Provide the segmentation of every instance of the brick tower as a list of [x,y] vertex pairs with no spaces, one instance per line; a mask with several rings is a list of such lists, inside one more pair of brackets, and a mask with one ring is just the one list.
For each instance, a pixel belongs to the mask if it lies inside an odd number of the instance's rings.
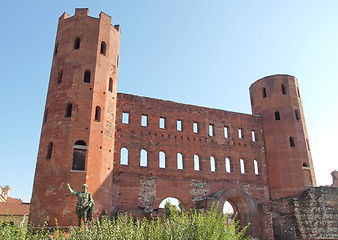
[[81,185],[87,183],[95,201],[95,217],[104,210],[109,213],[111,207],[112,181],[116,102],[116,91],[118,68],[120,36],[119,25],[111,26],[111,17],[101,12],[99,18],[88,17],[88,9],[76,9],[75,15],[71,17],[65,12],[59,19],[58,28],[43,122],[36,168],[29,220],[35,226],[44,224],[46,219],[50,226],[55,226],[56,217],[60,226],[76,225],[75,205],[77,201],[76,197],[70,195],[66,187],[67,182],[77,191],[81,190]]
[[307,133],[302,106],[297,79],[295,77],[287,75],[274,75],[260,79],[251,85],[250,90],[252,113],[262,117],[262,126],[264,134],[267,166],[268,177],[271,196],[273,199],[283,197],[296,196],[308,187],[316,185],[311,155],[309,146]]

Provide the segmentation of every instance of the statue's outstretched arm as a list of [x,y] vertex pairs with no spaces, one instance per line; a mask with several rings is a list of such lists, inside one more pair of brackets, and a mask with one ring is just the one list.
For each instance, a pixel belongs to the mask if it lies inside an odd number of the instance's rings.
[[71,194],[75,194],[75,190],[74,192],[68,183],[67,182],[67,187],[69,191]]

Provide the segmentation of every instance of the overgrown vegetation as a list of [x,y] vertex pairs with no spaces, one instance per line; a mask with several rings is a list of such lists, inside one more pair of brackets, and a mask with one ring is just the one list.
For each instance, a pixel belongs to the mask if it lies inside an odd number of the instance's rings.
[[21,228],[14,226],[5,226],[0,229],[0,239],[91,239],[126,239],[169,240],[180,239],[189,240],[216,239],[239,240],[248,240],[252,238],[243,236],[247,227],[240,229],[239,222],[234,221],[227,225],[226,222],[228,216],[217,213],[217,207],[215,206],[209,211],[203,212],[179,210],[174,206],[170,204],[166,204],[167,210],[167,217],[163,219],[158,218],[150,221],[143,219],[135,219],[127,215],[121,215],[115,220],[111,221],[107,219],[93,221],[89,226],[80,228],[76,227],[71,227],[68,234],[58,229],[53,232],[43,229],[37,232],[33,233],[25,228]]

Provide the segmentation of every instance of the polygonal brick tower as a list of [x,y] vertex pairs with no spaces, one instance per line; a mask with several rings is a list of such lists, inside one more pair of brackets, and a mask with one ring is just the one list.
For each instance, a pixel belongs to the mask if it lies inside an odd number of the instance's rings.
[[76,9],[75,14],[72,18],[66,12],[60,17],[57,34],[42,129],[36,168],[29,220],[35,226],[44,224],[46,219],[50,226],[55,226],[55,217],[60,226],[75,225],[77,221],[75,211],[76,198],[67,191],[66,183],[70,184],[74,190],[80,191],[82,184],[86,183],[95,200],[95,216],[97,216],[104,210],[109,212],[111,207],[112,181],[115,123],[116,99],[120,36],[119,25],[111,26],[111,17],[101,12],[100,18],[88,17],[88,9]]
[[250,90],[252,109],[252,113],[262,117],[262,125],[264,134],[267,168],[269,182],[270,192],[272,199],[292,196],[296,196],[303,192],[307,187],[311,187],[316,185],[315,178],[309,144],[297,79],[295,77],[287,75],[274,75],[260,79],[251,85]]

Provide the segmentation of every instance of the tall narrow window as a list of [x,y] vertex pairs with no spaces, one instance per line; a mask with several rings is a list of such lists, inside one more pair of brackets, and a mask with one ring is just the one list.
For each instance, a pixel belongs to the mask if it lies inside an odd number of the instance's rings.
[[254,160],[254,173],[257,175],[259,175],[259,170],[257,160]]
[[129,113],[127,112],[123,112],[122,115],[122,123],[125,124],[129,124]]
[[267,97],[266,88],[263,88],[262,91],[262,97],[265,98]]
[[166,157],[164,152],[160,151],[159,154],[159,167],[162,168],[166,168]]
[[128,149],[124,147],[122,149],[121,147],[120,160],[120,164],[123,165],[128,165]]
[[280,121],[280,115],[279,111],[276,111],[275,114],[275,121]]
[[160,116],[159,123],[159,128],[164,129],[165,129],[166,125],[165,124],[165,118],[161,117]]
[[242,129],[239,128],[238,131],[238,135],[239,139],[242,139],[243,138]]
[[209,136],[214,136],[214,126],[211,124],[209,124]]
[[215,159],[212,155],[210,158],[210,168],[211,172],[215,172],[216,170],[216,166]]
[[181,153],[177,153],[177,169],[182,170],[183,168],[183,157]]
[[198,155],[194,155],[194,169],[195,171],[199,171],[200,169],[200,165],[199,156]]
[[283,93],[284,95],[287,94],[286,89],[284,85],[285,84],[281,84],[282,95]]
[[76,37],[74,41],[74,49],[79,49],[80,48],[80,44],[81,40],[80,37]]
[[101,118],[101,108],[98,106],[96,106],[95,113],[95,119],[93,120],[100,122]]
[[300,99],[300,94],[298,86],[297,88],[297,94]]
[[224,129],[224,136],[225,138],[229,138],[229,127],[225,126]]
[[90,83],[91,73],[91,71],[87,69],[86,71],[85,69],[84,78],[84,82],[86,83]]
[[48,114],[48,106],[45,111],[43,123],[44,121],[44,124],[47,120]]
[[296,120],[300,120],[300,115],[299,110],[295,110],[295,114]]
[[257,141],[256,134],[257,133],[253,130],[251,131],[252,133],[252,141],[255,142]]
[[111,78],[109,78],[108,89],[108,91],[112,92],[113,90],[113,79]]
[[147,151],[144,149],[142,149],[140,153],[140,166],[145,167],[147,167]]
[[46,160],[50,160],[52,155],[53,148],[53,144],[51,141],[48,145],[47,150]]
[[193,133],[198,133],[198,123],[194,122],[193,125]]
[[232,172],[232,168],[230,159],[229,158],[225,158],[225,165],[226,171],[227,173],[231,173]]
[[66,108],[66,112],[65,117],[71,117],[72,113],[72,103],[68,103]]
[[81,140],[79,140],[74,144],[73,149],[74,149],[73,154],[73,159],[72,170],[84,171],[85,169],[86,151],[88,148],[85,142]]
[[294,137],[290,136],[289,138],[290,144],[291,147],[295,147],[295,142]]
[[246,173],[245,168],[245,164],[243,159],[240,159],[240,170],[242,174],[245,174]]
[[102,41],[101,44],[100,54],[105,55],[106,55],[106,42]]
[[306,139],[306,142],[308,151],[310,151],[310,148],[308,139]]
[[54,51],[54,56],[56,56],[58,52],[58,43],[56,43]]
[[141,126],[148,126],[148,116],[146,115],[142,115],[141,118]]
[[177,131],[182,131],[182,121],[181,120],[177,120]]
[[57,84],[60,84],[62,82],[63,76],[63,70],[59,71],[57,80]]

